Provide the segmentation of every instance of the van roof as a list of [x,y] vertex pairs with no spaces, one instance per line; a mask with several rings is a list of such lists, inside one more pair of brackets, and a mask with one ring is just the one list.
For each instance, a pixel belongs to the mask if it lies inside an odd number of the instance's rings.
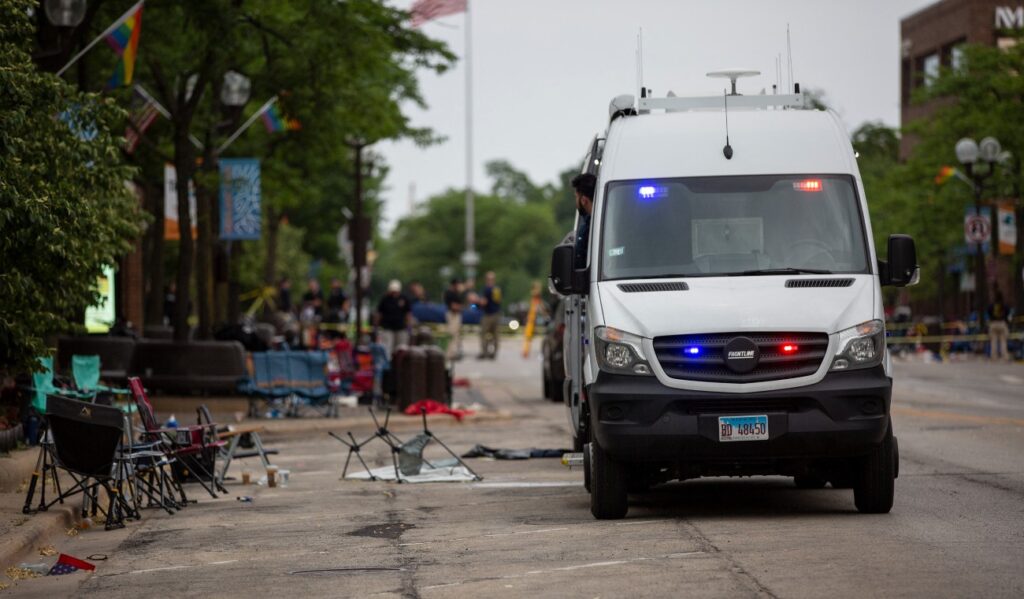
[[726,139],[725,116],[722,110],[702,110],[644,114],[619,118],[611,123],[601,162],[601,180],[605,181],[655,178],[771,174],[859,174],[848,135],[833,113],[815,110],[730,110],[728,115],[730,143],[735,153],[730,161],[722,154]]

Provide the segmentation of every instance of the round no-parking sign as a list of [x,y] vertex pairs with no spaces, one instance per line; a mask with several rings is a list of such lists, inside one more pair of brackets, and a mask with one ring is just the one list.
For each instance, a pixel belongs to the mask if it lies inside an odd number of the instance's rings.
[[965,239],[967,243],[986,243],[990,241],[991,235],[991,224],[988,218],[984,215],[970,214],[965,216],[964,227]]

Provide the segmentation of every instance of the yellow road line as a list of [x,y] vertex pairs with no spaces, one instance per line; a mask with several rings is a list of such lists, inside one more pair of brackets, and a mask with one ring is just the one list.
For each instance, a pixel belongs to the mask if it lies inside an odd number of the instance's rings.
[[981,424],[998,425],[1007,425],[1024,427],[1024,419],[1020,418],[985,416],[958,413],[934,410],[926,410],[901,406],[894,406],[891,410],[893,414],[949,421],[969,422]]

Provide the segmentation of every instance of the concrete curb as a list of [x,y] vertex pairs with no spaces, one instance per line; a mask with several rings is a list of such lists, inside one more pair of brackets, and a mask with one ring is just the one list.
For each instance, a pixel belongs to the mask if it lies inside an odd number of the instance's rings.
[[32,552],[33,556],[38,547],[44,544],[46,540],[59,534],[63,534],[80,521],[79,514],[79,509],[69,504],[61,505],[57,504],[47,511],[25,516],[28,520],[24,524],[15,527],[6,533],[0,541],[0,567],[5,568],[16,565]]

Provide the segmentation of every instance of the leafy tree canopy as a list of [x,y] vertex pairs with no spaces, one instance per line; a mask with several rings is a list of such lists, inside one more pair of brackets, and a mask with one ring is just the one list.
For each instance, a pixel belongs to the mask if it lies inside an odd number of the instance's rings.
[[78,316],[99,298],[95,286],[104,265],[111,265],[130,248],[130,241],[138,235],[142,219],[135,198],[124,185],[134,173],[123,163],[119,137],[126,115],[109,99],[79,92],[53,75],[39,72],[30,55],[33,31],[28,13],[37,3],[30,0],[0,0],[0,298],[0,370],[21,371],[35,368],[35,357],[47,353],[47,336],[78,327]]

